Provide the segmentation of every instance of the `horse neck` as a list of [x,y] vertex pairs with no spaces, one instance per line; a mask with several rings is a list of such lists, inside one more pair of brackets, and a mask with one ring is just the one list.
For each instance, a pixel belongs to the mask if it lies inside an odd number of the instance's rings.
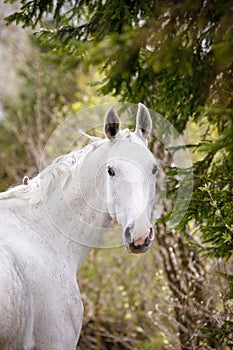
[[[48,198],[36,208],[32,209],[34,219],[36,216],[37,225],[42,229],[41,234],[59,249],[60,253],[77,269],[86,257],[92,247],[98,246],[98,242],[105,228],[110,226],[111,220],[106,208],[106,196],[104,192],[106,179],[105,170],[101,165],[106,157],[106,146],[97,149],[89,153],[77,168],[67,184],[62,188],[58,185]],[[96,173],[99,176],[95,177]]]

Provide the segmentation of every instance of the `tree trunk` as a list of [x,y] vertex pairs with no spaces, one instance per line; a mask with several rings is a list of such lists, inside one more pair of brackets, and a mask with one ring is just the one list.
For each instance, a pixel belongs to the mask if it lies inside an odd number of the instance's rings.
[[[194,240],[193,237],[189,236],[185,232],[181,234],[174,230],[167,229],[166,222],[160,222],[156,224],[156,236],[159,248],[159,252],[162,258],[165,274],[172,294],[174,305],[174,312],[179,331],[179,336],[182,349],[188,350],[205,349],[220,349],[220,347],[211,340],[206,340],[201,332],[201,328],[206,327],[210,328],[213,321],[212,315],[213,305],[208,288],[208,283],[204,263],[201,259],[197,250],[190,247],[186,240]],[[163,169],[171,164],[170,156],[164,145],[162,145],[156,141],[153,150],[160,162]],[[157,190],[160,191],[164,189],[163,183],[165,179],[165,174],[161,168],[157,181]],[[163,199],[163,214],[169,213],[171,207],[171,203],[169,199]]]

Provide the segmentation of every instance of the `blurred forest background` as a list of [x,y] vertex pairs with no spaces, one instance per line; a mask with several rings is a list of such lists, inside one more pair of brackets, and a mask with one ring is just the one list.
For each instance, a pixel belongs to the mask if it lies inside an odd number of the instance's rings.
[[233,347],[233,268],[232,264],[233,242],[233,89],[233,1],[229,0],[169,0],[138,0],[134,1],[86,0],[9,0],[0,3],[0,191],[21,181],[24,175],[32,176],[38,172],[40,158],[50,134],[67,116],[99,103],[115,101],[142,102],[168,119],[187,141],[193,163],[194,187],[190,206],[182,222],[173,230],[168,227],[169,214],[176,200],[179,170],[173,166],[172,161],[176,149],[170,150],[153,137],[150,145],[151,149],[160,160],[161,170],[158,176],[158,187],[163,190],[162,182],[166,181],[168,197],[163,199],[164,215],[156,223],[157,232],[156,241],[149,253],[141,256],[133,256],[126,253],[122,247],[113,249],[94,250],[78,273],[79,284],[85,307],[84,323],[78,349],[99,350],[111,349],[148,350],[173,349],[229,349]]

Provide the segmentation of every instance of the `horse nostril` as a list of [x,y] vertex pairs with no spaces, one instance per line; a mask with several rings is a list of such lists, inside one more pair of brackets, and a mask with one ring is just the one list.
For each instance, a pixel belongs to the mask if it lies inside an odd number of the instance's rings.
[[130,227],[127,227],[125,230],[125,231],[124,235],[127,243],[129,244],[133,244],[133,240],[132,240],[130,231]]
[[144,242],[145,245],[148,246],[149,246],[154,239],[154,231],[153,227],[151,227],[149,233],[149,234],[146,238]]
[[150,237],[149,236],[147,237],[146,238],[144,242],[145,245],[148,246],[150,245],[151,241]]
[[149,236],[148,236],[150,240],[153,240],[154,238],[154,230],[152,226],[150,229],[150,231]]

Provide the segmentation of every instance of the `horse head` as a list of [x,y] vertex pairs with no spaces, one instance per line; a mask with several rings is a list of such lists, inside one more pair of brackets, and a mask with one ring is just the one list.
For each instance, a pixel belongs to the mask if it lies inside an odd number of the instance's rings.
[[123,242],[128,252],[135,253],[141,253],[146,252],[151,245],[154,238],[154,229],[151,223],[151,218],[155,193],[155,177],[158,167],[155,158],[148,148],[148,141],[152,127],[152,121],[148,110],[143,104],[139,104],[136,120],[136,129],[133,133],[128,129],[121,131],[119,118],[115,110],[111,108],[107,111],[105,119],[104,130],[106,137],[110,142],[110,149],[106,164],[107,188],[107,203],[109,214],[121,225],[123,234]]

